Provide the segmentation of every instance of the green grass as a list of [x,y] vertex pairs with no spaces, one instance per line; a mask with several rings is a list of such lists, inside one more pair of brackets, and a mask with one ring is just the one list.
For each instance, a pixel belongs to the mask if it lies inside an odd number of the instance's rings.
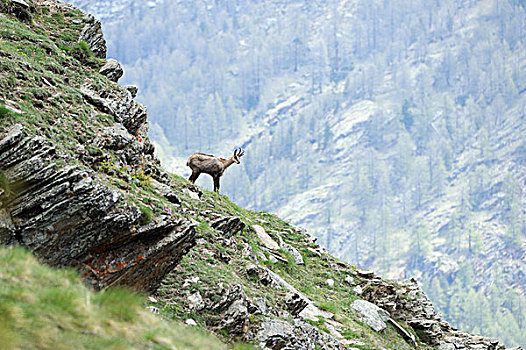
[[192,328],[160,319],[144,309],[144,296],[122,289],[112,289],[95,293],[83,285],[77,273],[71,270],[57,270],[41,265],[26,249],[0,247],[0,335],[2,349],[175,349],[226,349],[226,346],[210,335]]
[[0,106],[0,117],[3,117],[10,113],[9,109],[8,109],[4,106]]

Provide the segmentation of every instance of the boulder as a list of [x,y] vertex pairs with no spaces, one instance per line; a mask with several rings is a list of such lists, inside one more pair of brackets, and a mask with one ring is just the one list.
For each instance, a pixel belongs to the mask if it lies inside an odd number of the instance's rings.
[[121,65],[117,60],[113,59],[108,59],[106,63],[99,71],[102,75],[104,75],[110,80],[114,82],[118,82],[118,81],[122,76],[124,72],[122,67]]
[[292,326],[288,322],[279,320],[272,319],[262,323],[256,337],[260,347],[266,349],[296,349],[297,339]]
[[210,223],[211,227],[223,233],[223,238],[229,238],[239,231],[242,231],[245,227],[245,225],[238,216],[221,216]]
[[264,229],[264,228],[259,225],[253,225],[252,228],[262,243],[265,247],[271,250],[279,250],[279,246],[276,241],[275,241],[268,235]]
[[122,124],[116,123],[112,126],[104,129],[103,134],[104,141],[100,142],[95,142],[100,144],[104,148],[112,150],[121,150],[131,144],[135,139]]
[[187,325],[192,326],[197,326],[197,324],[193,319],[189,318],[190,319],[186,319],[185,322]]
[[302,256],[297,249],[286,243],[282,243],[284,244],[281,244],[281,248],[289,253],[290,253],[293,258],[296,265],[303,265],[305,264]]
[[247,296],[241,285],[234,285],[227,288],[222,288],[219,294],[223,296],[217,303],[213,304],[209,307],[212,311],[219,312],[221,316],[216,327],[227,330],[232,335],[240,335],[244,334],[251,315],[260,309],[252,303]]
[[191,310],[199,311],[202,310],[205,306],[205,304],[201,295],[199,291],[198,291],[187,297],[187,299]]
[[285,304],[287,308],[293,316],[295,316],[299,314],[308,306],[308,302],[298,294],[296,293],[288,293],[285,298]]
[[364,300],[356,300],[351,304],[351,308],[358,314],[358,318],[372,328],[377,332],[381,331],[387,327],[386,321],[388,321],[390,317],[388,312],[380,308],[374,304]]

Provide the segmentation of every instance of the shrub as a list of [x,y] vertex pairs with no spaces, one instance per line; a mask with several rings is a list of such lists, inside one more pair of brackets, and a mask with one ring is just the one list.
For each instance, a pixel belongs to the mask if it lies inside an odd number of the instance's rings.
[[153,216],[153,211],[149,208],[140,205],[139,208],[141,212],[141,215],[139,219],[139,224],[141,225],[145,225],[151,222],[152,222],[154,215]]
[[87,61],[89,57],[93,56],[93,54],[90,49],[89,45],[84,41],[79,41],[81,42],[76,43],[74,47],[72,48],[71,53],[77,59],[82,62],[86,62]]

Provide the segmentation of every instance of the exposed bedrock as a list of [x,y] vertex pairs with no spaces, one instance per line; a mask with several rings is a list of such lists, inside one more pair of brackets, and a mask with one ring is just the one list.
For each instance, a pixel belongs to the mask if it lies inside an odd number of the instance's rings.
[[107,185],[89,169],[84,168],[58,156],[53,146],[43,138],[27,136],[22,126],[15,124],[0,140],[0,170],[4,179],[0,195],[0,244],[19,244],[27,247],[45,262],[55,266],[69,266],[77,268],[89,283],[98,289],[113,285],[126,285],[139,290],[154,291],[163,278],[195,243],[196,227],[190,221],[167,216],[156,217],[147,224],[141,224],[141,211],[135,205],[127,203],[122,192]]

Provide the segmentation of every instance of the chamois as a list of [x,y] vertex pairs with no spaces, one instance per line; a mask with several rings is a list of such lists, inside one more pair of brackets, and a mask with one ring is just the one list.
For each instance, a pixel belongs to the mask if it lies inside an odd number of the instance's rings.
[[200,153],[194,153],[188,158],[187,165],[192,170],[192,174],[188,180],[194,183],[202,172],[208,174],[213,177],[214,185],[214,192],[219,192],[220,184],[220,178],[228,167],[234,163],[240,164],[240,158],[244,155],[244,151],[241,149],[236,149],[233,155],[227,159],[206,154]]

